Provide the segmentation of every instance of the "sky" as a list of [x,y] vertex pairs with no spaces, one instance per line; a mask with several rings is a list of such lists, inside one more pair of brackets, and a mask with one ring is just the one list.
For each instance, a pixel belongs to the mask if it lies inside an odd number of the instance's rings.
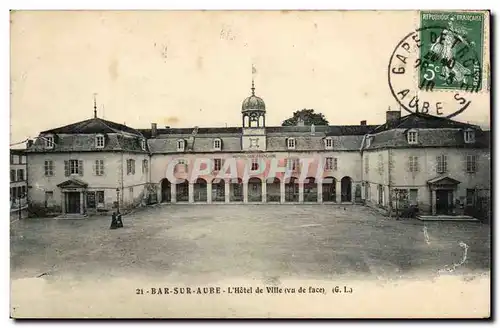
[[[418,14],[410,11],[333,11],[271,11],[229,12],[203,11],[169,12],[161,11],[15,11],[11,16],[11,143],[37,136],[39,132],[93,117],[93,98],[96,93],[98,117],[139,128],[149,128],[154,121],[158,126],[189,127],[241,126],[241,103],[251,93],[252,65],[256,68],[255,80],[256,94],[265,100],[267,112],[266,123],[269,127],[279,125],[295,111],[304,108],[312,108],[324,114],[331,124],[356,124],[365,119],[370,124],[384,123],[386,109],[400,109],[389,88],[387,72],[390,56],[400,40],[417,27]],[[489,94],[485,92],[475,96],[472,106],[454,119],[482,125],[483,129],[489,127]]]

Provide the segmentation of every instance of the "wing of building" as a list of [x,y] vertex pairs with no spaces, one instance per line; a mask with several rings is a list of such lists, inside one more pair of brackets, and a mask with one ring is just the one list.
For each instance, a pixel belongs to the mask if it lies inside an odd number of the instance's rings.
[[253,84],[251,95],[243,101],[241,108],[242,127],[212,127],[160,128],[153,122],[150,129],[135,129],[96,117],[62,127],[41,132],[35,142],[28,147],[28,186],[31,206],[41,212],[84,214],[131,208],[139,205],[158,202],[171,203],[361,203],[386,209],[397,207],[418,209],[420,213],[441,214],[459,214],[474,210],[478,202],[486,202],[490,191],[490,155],[489,132],[473,125],[420,113],[402,116],[400,111],[387,111],[386,122],[369,126],[364,120],[358,125],[299,126],[265,126],[266,106],[262,98],[255,95]]

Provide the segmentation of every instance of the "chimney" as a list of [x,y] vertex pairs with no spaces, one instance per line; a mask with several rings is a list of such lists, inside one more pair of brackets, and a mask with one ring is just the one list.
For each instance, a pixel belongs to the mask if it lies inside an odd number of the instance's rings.
[[311,124],[310,129],[310,133],[311,135],[315,135],[315,125],[313,124]]
[[157,134],[157,123],[151,123],[151,136],[152,138],[156,138]]
[[367,122],[366,120],[362,120],[361,122],[360,120],[360,125],[364,126],[368,123]]
[[401,118],[401,111],[393,111],[390,110],[386,111],[386,123],[389,123],[397,121]]

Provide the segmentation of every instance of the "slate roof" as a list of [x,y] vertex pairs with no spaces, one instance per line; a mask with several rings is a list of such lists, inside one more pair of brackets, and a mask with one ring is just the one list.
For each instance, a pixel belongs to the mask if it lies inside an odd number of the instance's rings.
[[[240,135],[228,135],[224,136],[216,134],[206,136],[198,136],[194,138],[194,142],[192,146],[192,150],[188,150],[187,152],[236,152],[241,151],[241,139]],[[191,134],[179,135],[180,134],[167,137],[163,136],[159,138],[147,139],[148,147],[151,153],[177,153],[177,140],[181,138],[187,140]],[[213,150],[213,142],[214,138],[220,138],[222,142],[222,151],[217,151]]]
[[96,152],[117,151],[138,152],[147,153],[141,149],[140,138],[113,133],[114,134],[106,134],[105,139],[105,144],[104,148],[96,148],[95,134],[54,134],[54,147],[50,149],[45,148],[45,141],[41,138],[36,139],[31,147],[26,150],[30,153],[39,152],[51,153],[64,152]]
[[466,128],[470,127],[475,128],[479,128],[476,126],[471,124],[455,121],[444,117],[440,117],[422,113],[413,113],[402,117],[398,120],[393,122],[385,123],[372,130],[371,133],[376,133],[392,129],[398,128],[402,129],[417,128],[438,129],[447,128]]
[[106,120],[99,118],[93,118],[71,124],[57,128],[41,132],[41,134],[84,134],[107,133],[111,133],[124,132],[129,133],[135,135],[141,135],[139,131],[125,125]]
[[464,141],[463,129],[452,129],[448,128],[442,129],[431,129],[427,128],[423,129],[418,129],[418,144],[409,144],[407,141],[407,135],[408,129],[399,129],[399,128],[381,132],[373,136],[370,147],[364,147],[364,149],[397,148],[411,148],[434,147],[450,147],[473,148],[489,148],[489,132],[480,130],[476,130],[475,143],[469,144]]
[[[399,148],[438,147],[489,147],[490,131],[483,131],[477,126],[448,119],[420,113],[413,113],[394,121],[380,125],[340,125],[316,126],[312,134],[310,126],[276,126],[266,127],[267,151],[289,151],[286,145],[287,138],[294,137],[296,141],[295,151],[325,151],[324,138],[330,136],[333,140],[333,150],[360,150],[363,143],[364,136],[368,134],[373,136],[370,147],[364,149],[375,149],[392,147]],[[94,118],[43,132],[40,135],[53,134],[55,138],[55,146],[52,150],[44,148],[44,139],[36,139],[33,145],[27,152],[114,151],[145,152],[141,148],[141,138],[147,138],[147,149],[152,153],[177,153],[177,139],[183,139],[187,141],[186,152],[220,152],[213,150],[213,141],[216,137],[222,140],[222,152],[241,152],[241,136],[243,131],[242,127],[221,127],[159,128],[155,137],[151,135],[151,129],[134,129],[121,124],[98,118]],[[466,127],[476,129],[476,142],[472,144],[466,144],[463,139],[463,131]],[[415,127],[419,132],[417,145],[408,144],[406,136],[407,130]],[[106,137],[105,147],[101,149],[95,147],[95,133],[103,133]]]

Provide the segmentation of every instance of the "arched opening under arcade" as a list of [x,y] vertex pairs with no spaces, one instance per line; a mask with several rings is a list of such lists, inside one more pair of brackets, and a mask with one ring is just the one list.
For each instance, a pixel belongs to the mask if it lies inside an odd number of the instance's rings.
[[281,184],[279,179],[277,178],[268,178],[266,182],[266,201],[269,202],[280,202],[281,200]]
[[194,198],[194,202],[207,202],[207,181],[202,178],[198,178],[195,182],[193,186]]
[[166,178],[165,178],[161,180],[161,198],[160,196],[161,202],[171,203],[171,182]]
[[285,184],[285,201],[288,202],[298,202],[299,200],[299,188],[298,179],[294,177],[291,177]]
[[318,200],[318,194],[317,185],[316,181],[314,177],[307,177],[304,182],[304,202],[317,202]]
[[256,177],[253,177],[249,179],[248,184],[248,202],[262,202],[262,183],[261,179]]
[[348,176],[346,176],[341,179],[341,202],[351,202],[352,200],[352,179]]
[[322,201],[325,202],[336,202],[336,186],[337,180],[333,177],[325,177],[327,178],[323,178],[322,185]]

